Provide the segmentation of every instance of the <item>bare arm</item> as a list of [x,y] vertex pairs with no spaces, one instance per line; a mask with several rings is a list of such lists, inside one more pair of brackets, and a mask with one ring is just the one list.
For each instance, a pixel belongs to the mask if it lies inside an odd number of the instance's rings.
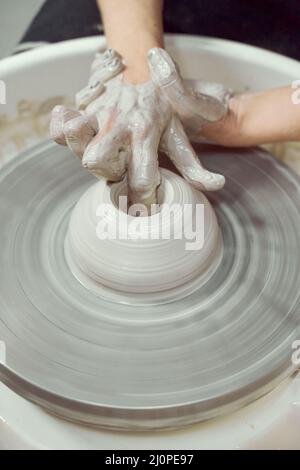
[[[272,142],[300,140],[300,104],[293,103],[291,94],[295,91],[290,87],[286,87],[253,94],[238,95],[231,100],[228,114],[219,121],[207,124],[200,130],[205,137],[222,145],[237,146],[249,146]],[[127,67],[124,74],[125,81],[132,83],[140,83],[149,80],[149,68],[147,62],[147,51],[153,47],[163,47],[162,7],[164,0],[98,0],[102,14],[108,45],[116,50],[124,57]]]
[[257,93],[242,95],[238,95],[231,100],[230,105],[230,111],[221,121],[205,125],[202,131],[206,137],[222,145],[237,146],[249,146],[275,142],[300,141],[300,104],[296,99],[292,100],[293,93],[296,93],[292,87],[284,87]]
[[124,75],[125,81],[132,83],[140,83],[149,80],[149,68],[147,62],[147,51],[153,47],[163,47],[163,37],[162,12],[163,0],[97,0],[102,14],[108,46],[119,52],[124,59],[126,64],[126,69]]

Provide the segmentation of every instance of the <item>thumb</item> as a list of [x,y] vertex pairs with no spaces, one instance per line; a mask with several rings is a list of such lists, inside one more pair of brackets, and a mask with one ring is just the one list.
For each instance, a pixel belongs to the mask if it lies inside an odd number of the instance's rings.
[[157,86],[161,88],[163,92],[175,110],[182,119],[186,119],[197,118],[203,121],[213,122],[222,118],[226,114],[227,109],[221,101],[213,96],[203,93],[195,93],[190,89],[186,85],[180,74],[177,66],[166,51],[160,48],[151,48],[148,53],[148,62],[152,79]]

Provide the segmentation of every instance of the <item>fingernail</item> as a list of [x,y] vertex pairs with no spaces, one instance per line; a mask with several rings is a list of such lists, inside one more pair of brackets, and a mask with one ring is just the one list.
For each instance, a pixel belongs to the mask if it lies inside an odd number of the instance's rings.
[[161,53],[162,49],[158,48],[153,48],[148,51],[148,58],[150,62],[152,65],[156,65],[159,60],[160,60],[162,55]]
[[213,176],[209,181],[208,180],[206,185],[204,181],[203,183],[207,190],[211,191],[215,190],[219,190],[222,189],[225,184],[225,177],[221,175],[213,175]]
[[83,159],[82,161],[82,165],[84,168],[91,169],[95,168],[95,167],[97,163],[97,161],[96,160],[88,159]]

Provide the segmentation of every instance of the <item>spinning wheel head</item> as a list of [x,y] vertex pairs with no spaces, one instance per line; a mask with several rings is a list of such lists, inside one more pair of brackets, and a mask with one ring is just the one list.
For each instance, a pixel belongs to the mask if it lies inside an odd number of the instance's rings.
[[[203,153],[202,161],[209,169],[225,174],[227,182],[223,190],[208,197],[215,211],[223,240],[223,251],[216,257],[214,270],[200,279],[186,295],[149,302],[155,290],[156,275],[146,298],[132,301],[139,293],[139,284],[128,294],[111,286],[105,286],[116,291],[112,301],[80,283],[70,268],[65,249],[70,219],[74,207],[87,190],[97,196],[99,187],[90,187],[94,180],[66,150],[46,143],[20,156],[1,170],[0,177],[0,338],[6,344],[6,364],[0,364],[0,378],[20,394],[62,416],[82,422],[118,429],[148,429],[173,428],[209,418],[241,406],[265,393],[296,368],[291,362],[293,340],[299,339],[300,307],[300,276],[299,263],[300,241],[300,179],[262,150],[212,150]],[[118,271],[124,270],[125,263],[120,257]]]

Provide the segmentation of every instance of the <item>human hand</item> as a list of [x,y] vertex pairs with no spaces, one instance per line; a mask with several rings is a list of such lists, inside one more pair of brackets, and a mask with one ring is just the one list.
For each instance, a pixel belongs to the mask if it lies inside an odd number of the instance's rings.
[[226,115],[228,108],[228,100],[232,95],[232,91],[225,88],[219,84],[206,82],[199,80],[185,80],[181,77],[178,66],[164,49],[160,48],[151,48],[148,53],[148,61],[153,82],[161,89],[163,93],[187,128],[195,129],[199,130],[204,123],[218,121]]
[[[51,129],[52,137],[60,144],[68,145],[82,160],[82,165],[98,177],[103,176],[112,181],[119,181],[127,174],[130,201],[142,203],[148,206],[156,202],[156,189],[160,182],[157,157],[159,148],[167,154],[185,179],[198,189],[217,190],[222,188],[225,181],[223,176],[209,172],[203,168],[189,141],[182,124],[177,114],[177,110],[166,95],[162,84],[152,80],[142,84],[134,85],[123,82],[122,76],[116,76],[103,85],[103,76],[107,80],[109,67],[116,74],[120,69],[116,62],[112,68],[111,60],[107,61],[110,65],[101,60],[96,77],[94,68],[89,87],[77,95],[78,111],[57,106],[53,111]],[[196,103],[197,120],[216,119],[226,112],[226,108],[218,98],[204,97],[200,105]],[[190,123],[191,113],[196,108],[192,98],[186,98],[185,121]]]
[[231,147],[245,147],[277,142],[300,141],[300,107],[297,99],[292,99],[296,89],[290,86],[253,93],[235,94],[221,85],[192,80],[182,80],[177,67],[164,49],[154,48],[149,51],[148,58],[152,79],[162,90],[181,120],[189,137],[192,142],[208,142]]
[[201,136],[220,145],[234,147],[248,147],[272,143],[300,141],[300,106],[294,103],[292,98],[293,90],[289,85],[288,87],[276,88],[259,92],[240,94],[233,96],[229,101],[229,110],[226,116],[219,121],[214,123],[205,123],[197,137]]

